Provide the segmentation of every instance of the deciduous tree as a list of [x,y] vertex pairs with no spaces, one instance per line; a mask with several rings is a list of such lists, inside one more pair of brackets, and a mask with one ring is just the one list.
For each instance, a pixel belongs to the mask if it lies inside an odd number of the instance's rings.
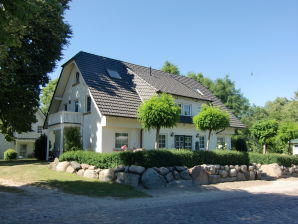
[[175,126],[180,117],[180,108],[176,105],[172,96],[164,93],[159,96],[154,96],[148,100],[143,102],[140,106],[138,110],[138,118],[140,121],[143,128],[147,130],[156,129],[155,149],[159,149],[159,134],[161,128],[170,128]]
[[165,62],[162,68],[161,69],[162,71],[172,74],[176,75],[180,75],[180,73],[179,68],[175,65],[168,61],[165,61]]
[[42,90],[42,93],[40,98],[41,102],[41,109],[44,114],[46,114],[48,111],[52,98],[53,95],[57,84],[58,79],[53,79],[55,80],[51,80]]
[[229,115],[227,112],[223,111],[216,107],[211,106],[203,105],[201,112],[194,116],[193,118],[193,122],[197,130],[208,131],[207,148],[208,151],[209,149],[211,133],[212,131],[216,131],[222,129],[223,129],[229,126]]

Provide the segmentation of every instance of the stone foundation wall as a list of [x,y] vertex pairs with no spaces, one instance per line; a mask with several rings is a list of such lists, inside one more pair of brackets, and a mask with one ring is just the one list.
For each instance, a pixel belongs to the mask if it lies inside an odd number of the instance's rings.
[[224,166],[218,165],[200,165],[189,168],[182,166],[145,168],[141,166],[137,166],[133,165],[129,166],[120,166],[116,168],[104,169],[100,169],[87,164],[80,164],[74,161],[70,162],[65,161],[61,162],[56,157],[55,161],[50,164],[50,168],[58,171],[62,171],[70,173],[75,173],[80,176],[89,178],[98,179],[101,181],[112,181],[118,183],[130,185],[135,187],[140,186],[150,189],[172,186],[183,183],[190,185],[197,185],[214,184],[224,182],[241,181],[261,179],[263,175],[266,176],[278,178],[284,176],[293,176],[298,175],[298,167],[295,165],[289,168],[280,166],[277,164],[271,164],[267,165],[255,164],[249,166],[245,165],[228,165]]

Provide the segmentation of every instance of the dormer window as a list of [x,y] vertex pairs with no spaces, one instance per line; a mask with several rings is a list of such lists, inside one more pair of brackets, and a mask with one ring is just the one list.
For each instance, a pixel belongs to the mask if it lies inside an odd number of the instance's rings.
[[79,72],[76,72],[76,75],[75,79],[76,77],[75,84],[78,84],[80,80],[79,81],[80,76]]
[[107,69],[107,71],[110,77],[113,78],[121,79],[121,78],[120,74],[116,71],[115,70]]

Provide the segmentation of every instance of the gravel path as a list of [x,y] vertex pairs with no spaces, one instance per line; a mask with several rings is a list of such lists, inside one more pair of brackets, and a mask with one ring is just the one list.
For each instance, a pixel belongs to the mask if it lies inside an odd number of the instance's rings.
[[154,197],[122,200],[107,198],[90,198],[82,196],[72,195],[62,193],[56,190],[48,190],[27,186],[22,188],[26,190],[26,194],[16,194],[0,192],[0,224],[13,223],[28,223],[32,224],[39,223],[78,223],[82,224],[105,223],[155,223],[233,223],[298,223],[298,215],[297,211],[298,201],[298,178],[290,178],[273,181],[255,181],[228,183],[214,185],[204,186],[200,188],[179,190],[173,189],[167,191],[163,190],[147,191]]

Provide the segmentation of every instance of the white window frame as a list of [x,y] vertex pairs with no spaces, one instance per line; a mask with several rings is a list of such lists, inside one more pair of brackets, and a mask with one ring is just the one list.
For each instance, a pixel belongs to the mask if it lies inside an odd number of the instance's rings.
[[[220,144],[221,144],[223,149],[224,148],[225,148],[226,141],[225,136],[217,136],[216,143],[217,149]],[[222,139],[224,141],[220,141],[219,143],[219,139]]]
[[[204,136],[199,136],[199,150],[205,150],[206,146],[206,137]],[[202,144],[201,138],[203,138],[203,141],[204,147],[201,147],[201,142]]]
[[[23,158],[27,156],[27,153],[28,149],[27,144],[20,144],[20,156],[24,157]],[[21,146],[26,146],[24,148]],[[22,150],[25,149],[25,151]]]
[[[91,107],[92,103],[91,96],[88,95],[86,98],[86,111],[87,113],[91,112]],[[90,108],[88,111],[88,99],[90,99]]]
[[[180,108],[181,110],[180,115],[183,116],[192,116],[192,104],[186,103],[177,103],[177,104]],[[189,106],[189,115],[187,115],[185,114],[186,110],[185,111],[185,106]]]
[[[127,132],[118,132],[116,133],[115,134],[115,147],[116,149],[120,149],[123,145],[126,145],[128,148],[129,138],[128,140],[129,136]],[[121,140],[120,138],[120,143],[118,142],[117,144],[117,142],[119,139],[116,138],[119,137],[126,137],[125,141],[124,139]]]
[[[159,137],[159,143],[158,141],[159,148],[167,148],[167,134],[160,134]],[[165,140],[164,144],[164,147],[161,147],[161,141],[160,143],[161,139],[161,136],[164,136],[165,137],[164,142]]]
[[78,72],[76,72],[75,77],[75,84],[81,83],[80,82],[80,73]]

